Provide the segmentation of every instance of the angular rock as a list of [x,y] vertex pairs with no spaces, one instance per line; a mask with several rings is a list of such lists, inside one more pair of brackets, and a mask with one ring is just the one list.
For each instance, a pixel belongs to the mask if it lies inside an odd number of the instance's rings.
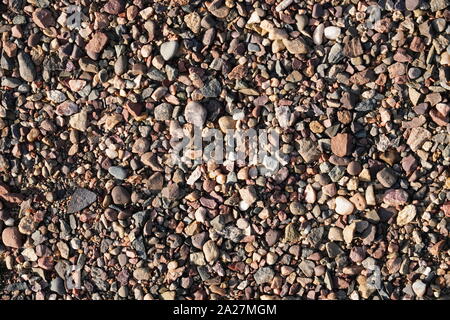
[[88,207],[97,200],[97,195],[93,192],[87,189],[83,188],[77,188],[73,194],[72,195],[67,207],[67,213],[70,214],[78,212]]

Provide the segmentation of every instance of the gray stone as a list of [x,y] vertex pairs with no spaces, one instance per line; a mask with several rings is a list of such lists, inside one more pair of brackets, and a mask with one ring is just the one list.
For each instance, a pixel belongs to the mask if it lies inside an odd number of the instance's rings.
[[118,166],[111,166],[108,170],[109,174],[110,174],[115,178],[121,180],[122,180],[126,179],[128,175],[127,170],[122,167]]
[[87,189],[83,188],[78,188],[73,194],[69,202],[67,209],[67,213],[71,214],[82,210],[89,206],[97,200],[97,195],[93,192]]
[[222,90],[222,88],[220,82],[216,79],[214,79],[210,81],[202,88],[201,89],[201,93],[207,98],[214,98],[219,96]]
[[275,274],[273,270],[269,267],[262,267],[264,268],[260,268],[255,272],[254,277],[255,280],[258,285],[260,285],[266,283],[270,283],[272,280]]

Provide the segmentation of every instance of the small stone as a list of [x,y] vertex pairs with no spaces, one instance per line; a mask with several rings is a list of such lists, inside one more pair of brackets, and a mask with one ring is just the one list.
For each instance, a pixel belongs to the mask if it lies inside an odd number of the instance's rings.
[[255,188],[256,187],[251,186],[247,186],[245,187],[240,189],[239,192],[242,199],[242,200],[250,206],[255,202],[258,198]]
[[449,4],[448,0],[431,0],[430,3],[431,11],[434,12],[445,9]]
[[408,194],[405,190],[399,189],[391,189],[387,191],[386,192],[383,197],[383,202],[389,205],[394,207],[403,205],[407,202],[408,198]]
[[287,106],[280,106],[275,109],[275,115],[280,125],[280,127],[284,128],[288,128],[289,126],[290,121],[291,117],[291,113],[289,107]]
[[268,246],[271,247],[275,245],[278,241],[280,237],[280,232],[276,230],[272,229],[270,229],[265,235],[265,239],[267,243]]
[[345,198],[341,196],[338,196],[335,201],[335,206],[336,204],[335,210],[338,214],[343,215],[349,215],[353,213],[355,207],[353,203]]
[[209,263],[216,261],[219,256],[219,250],[216,244],[213,240],[208,240],[203,246],[203,252],[205,256],[206,261]]
[[141,281],[145,281],[150,280],[151,276],[151,272],[149,268],[145,267],[140,267],[133,271],[133,276],[136,280]]
[[259,285],[266,283],[270,283],[275,275],[274,271],[269,267],[262,267],[257,270],[254,275],[253,275],[256,282]]
[[101,32],[96,32],[92,37],[91,39],[85,47],[86,51],[96,54],[100,53],[103,49],[108,41],[108,37],[105,33]]
[[219,127],[224,134],[225,132],[226,134],[227,130],[232,130],[236,129],[236,120],[235,120],[230,116],[221,116],[218,121]]
[[182,197],[182,193],[178,184],[174,183],[170,183],[169,185],[162,189],[162,193],[161,191],[162,196],[170,200],[177,200],[181,198]]
[[347,172],[351,175],[356,176],[360,174],[362,170],[362,167],[360,163],[356,161],[352,161],[348,164],[347,168]]
[[324,35],[327,39],[331,40],[335,40],[339,37],[341,33],[341,29],[338,27],[333,26],[329,26],[324,29]]
[[111,166],[110,168],[109,166],[108,172],[117,179],[122,180],[126,179],[128,175],[127,170],[122,167],[118,166]]
[[72,195],[67,207],[67,213],[70,214],[80,211],[86,208],[96,201],[97,199],[97,195],[93,192],[87,189],[83,188],[77,188],[75,192]]
[[393,170],[389,168],[384,168],[377,173],[377,179],[384,187],[389,188],[393,186],[397,180],[397,176]]
[[163,43],[160,47],[160,53],[164,60],[167,61],[168,61],[175,57],[179,47],[179,45],[177,41],[170,41]]
[[79,108],[77,104],[71,101],[65,101],[57,106],[56,109],[56,113],[59,115],[66,116],[70,116],[74,114],[79,112]]
[[298,201],[295,201],[290,203],[289,208],[290,212],[294,215],[302,215],[306,214],[306,210],[304,206]]
[[299,39],[290,40],[286,39],[282,39],[283,43],[289,53],[294,54],[307,54],[310,50],[310,49],[304,41]]
[[351,135],[347,133],[340,133],[335,136],[331,138],[331,149],[334,154],[339,157],[344,157],[348,155],[350,155],[353,150],[353,140]]
[[124,55],[120,55],[114,65],[114,70],[116,75],[122,75],[126,72],[128,61],[127,57]]
[[398,214],[397,219],[397,224],[400,226],[404,226],[408,224],[413,221],[416,215],[417,211],[416,207],[413,205],[408,205],[402,209]]
[[112,15],[117,15],[125,10],[125,2],[122,0],[110,0],[103,6],[103,10],[107,13],[111,14]]
[[217,79],[212,79],[211,81],[207,82],[207,83],[202,89],[201,87],[201,92],[205,98],[218,98],[222,90],[222,87],[220,83]]
[[413,283],[412,288],[415,294],[420,298],[424,296],[426,292],[427,286],[421,279],[417,280]]
[[32,82],[34,81],[36,77],[36,73],[34,64],[30,57],[27,53],[21,51],[18,55],[19,73],[22,79],[28,82]]
[[310,163],[316,161],[320,158],[322,154],[319,149],[316,141],[310,140],[312,139],[304,138],[306,139],[301,139],[298,143],[298,151],[306,163]]
[[408,70],[408,77],[413,80],[416,79],[422,75],[422,71],[419,68],[413,67]]
[[294,243],[299,242],[301,239],[301,235],[297,228],[295,224],[291,223],[287,225],[285,229],[283,241],[285,242],[289,242]]
[[22,236],[18,229],[15,227],[8,227],[3,230],[2,235],[2,241],[5,246],[13,248],[18,248],[22,247],[23,243]]
[[64,295],[66,292],[64,284],[64,280],[59,277],[57,277],[53,279],[50,284],[50,290],[60,295]]
[[112,189],[111,194],[111,196],[114,203],[120,205],[125,205],[130,203],[131,199],[129,192],[124,187],[120,186],[116,186]]
[[44,29],[54,26],[55,26],[56,23],[54,18],[49,10],[41,8],[36,8],[32,15],[32,19],[33,21],[39,28]]
[[406,0],[405,2],[405,6],[407,10],[413,11],[414,10],[418,7],[420,0]]
[[351,58],[357,57],[363,54],[364,51],[363,50],[361,42],[359,38],[355,38],[350,40],[344,45],[344,55]]
[[205,108],[200,104],[196,102],[189,102],[186,107],[184,112],[184,116],[187,122],[191,123],[198,127],[202,127],[206,120],[207,114],[207,112]]
[[80,112],[72,115],[69,121],[69,125],[73,128],[80,131],[84,132],[87,130],[88,126],[88,116],[87,111],[84,109]]
[[420,127],[416,127],[411,130],[411,131],[407,141],[407,146],[408,144],[412,151],[416,151],[422,146],[424,142],[430,138],[431,138],[431,134],[427,129]]
[[192,12],[189,14],[184,16],[184,21],[190,30],[196,34],[200,32],[201,26],[201,19],[200,15],[196,12]]
[[171,104],[167,103],[161,103],[163,104],[159,104],[154,110],[154,115],[156,120],[159,121],[163,121],[170,120],[172,117],[173,108]]

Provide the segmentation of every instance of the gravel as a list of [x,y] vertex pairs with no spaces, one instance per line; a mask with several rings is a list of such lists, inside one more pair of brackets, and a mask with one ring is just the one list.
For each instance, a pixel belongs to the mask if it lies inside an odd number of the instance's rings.
[[[80,22],[64,1],[11,1],[0,3],[0,184],[0,300],[220,300],[276,300],[280,299],[341,300],[434,300],[449,297],[450,139],[450,100],[449,1],[322,1],[134,1],[111,0],[82,2]],[[222,141],[219,133],[229,133],[226,142],[248,131],[260,134],[256,146],[235,138],[236,149],[224,150],[225,161],[210,158],[221,153],[213,144]],[[186,139],[194,136],[203,142],[200,148]]]

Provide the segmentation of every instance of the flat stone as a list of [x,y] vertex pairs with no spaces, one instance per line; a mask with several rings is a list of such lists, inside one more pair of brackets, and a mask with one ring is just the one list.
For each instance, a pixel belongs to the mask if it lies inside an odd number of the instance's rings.
[[32,19],[33,21],[39,28],[44,29],[54,26],[55,26],[56,22],[52,14],[49,10],[41,8],[36,8],[32,15]]
[[378,172],[376,176],[378,181],[384,186],[384,187],[389,188],[393,186],[397,180],[397,176],[395,172],[390,168],[384,168]]
[[108,13],[112,15],[117,15],[125,10],[125,1],[121,0],[110,0],[103,6],[103,10],[107,13]]
[[416,128],[412,128],[409,136],[407,142],[412,151],[416,151],[422,146],[425,141],[431,138],[431,134],[427,129],[420,127],[414,127]]
[[306,43],[302,40],[298,39],[290,40],[286,39],[282,39],[283,43],[289,53],[294,54],[307,54],[310,50],[310,49]]
[[128,175],[127,171],[125,168],[118,166],[112,166],[108,168],[108,172],[117,179],[122,180],[126,179]]
[[386,191],[384,195],[383,196],[383,202],[389,205],[394,207],[406,204],[408,200],[408,194],[405,190],[399,189],[391,189],[387,191]]
[[32,82],[34,81],[36,77],[36,73],[34,64],[30,56],[26,53],[22,51],[18,53],[17,59],[18,57],[19,71],[20,77],[24,80],[28,82]]
[[88,207],[97,200],[97,195],[93,192],[87,189],[83,188],[77,188],[73,194],[72,195],[67,207],[67,213],[70,214],[81,211],[82,210]]
[[327,39],[331,40],[335,40],[339,37],[341,33],[341,29],[339,27],[333,26],[329,26],[324,29],[324,35]]
[[73,128],[80,131],[84,132],[87,130],[88,126],[88,116],[87,111],[84,109],[80,112],[72,115],[69,121],[69,125]]
[[101,32],[95,32],[91,39],[85,47],[86,51],[96,54],[100,53],[103,49],[108,41],[108,37],[105,33]]

